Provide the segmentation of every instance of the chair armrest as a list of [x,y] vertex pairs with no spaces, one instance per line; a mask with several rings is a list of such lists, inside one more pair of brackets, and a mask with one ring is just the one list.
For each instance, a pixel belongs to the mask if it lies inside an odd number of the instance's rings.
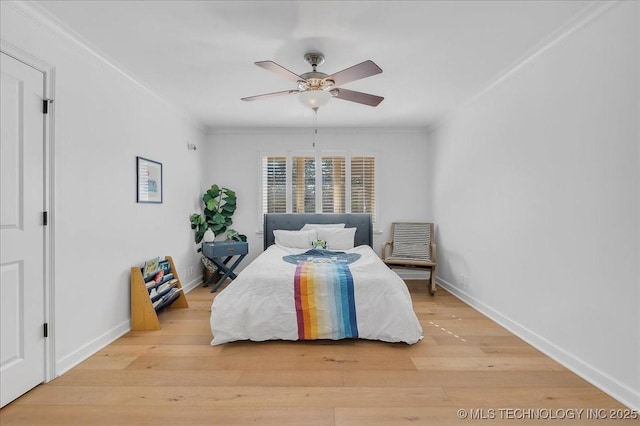
[[385,242],[384,244],[383,242],[381,254],[382,260],[386,259],[387,255],[386,252],[387,246],[389,246],[393,247],[393,242]]
[[431,243],[431,260],[433,263],[437,263],[436,260],[437,259],[436,254],[436,245],[435,243]]

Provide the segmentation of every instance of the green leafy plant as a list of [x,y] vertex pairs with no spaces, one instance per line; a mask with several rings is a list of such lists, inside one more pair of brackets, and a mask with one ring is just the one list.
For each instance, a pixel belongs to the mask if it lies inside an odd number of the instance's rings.
[[[239,234],[234,230],[228,228],[232,223],[232,217],[236,209],[236,193],[228,188],[221,188],[214,183],[203,195],[204,210],[202,214],[195,213],[190,216],[191,229],[195,231],[195,243],[199,244],[203,239],[205,234],[209,229],[216,236],[224,233],[228,233],[226,238],[238,241],[246,241],[246,236]],[[201,251],[200,247],[197,251]]]
[[230,228],[226,230],[225,235],[228,241],[229,240],[242,242],[246,242],[247,237],[245,236],[247,235],[240,234],[235,230]]

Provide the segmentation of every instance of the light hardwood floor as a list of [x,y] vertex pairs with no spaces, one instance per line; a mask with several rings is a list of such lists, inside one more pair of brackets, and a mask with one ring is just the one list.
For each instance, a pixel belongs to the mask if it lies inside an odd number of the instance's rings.
[[431,297],[426,290],[426,282],[409,281],[414,307],[424,329],[424,339],[413,346],[367,341],[313,342],[241,342],[210,347],[209,310],[214,295],[200,287],[186,295],[191,308],[166,310],[161,315],[162,330],[147,332],[130,332],[59,378],[36,388],[0,411],[1,426],[18,425],[333,425],[338,426],[492,424],[542,425],[639,424],[639,420],[613,420],[612,414],[624,414],[624,406],[443,290]]

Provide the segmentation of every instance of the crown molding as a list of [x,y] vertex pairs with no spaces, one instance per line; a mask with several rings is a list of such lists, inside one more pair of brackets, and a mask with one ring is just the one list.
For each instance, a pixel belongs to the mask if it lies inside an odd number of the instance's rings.
[[[425,135],[429,132],[427,127],[325,127],[318,127],[318,134],[331,135],[349,135],[347,134],[358,135],[363,134],[368,135],[395,134],[412,134]],[[210,127],[206,135],[245,135],[249,134],[264,135],[313,135],[313,127],[241,127],[219,128]]]
[[449,117],[455,115],[460,110],[473,103],[514,75],[519,73],[528,68],[535,60],[553,50],[566,39],[594,21],[608,11],[623,2],[619,0],[607,1],[601,1],[593,0],[590,4],[572,18],[535,47],[528,53],[524,55],[513,64],[500,73],[483,88],[462,102],[453,110],[434,120],[429,127],[429,132],[434,132],[446,122]]
[[204,133],[207,131],[207,126],[185,110],[174,103],[166,99],[155,90],[136,77],[134,73],[128,70],[114,59],[102,51],[81,35],[69,27],[59,19],[53,15],[37,2],[33,1],[2,0],[2,4],[10,7],[22,15],[50,33],[63,42],[90,57],[97,60],[125,78],[129,81],[172,109],[183,119],[190,124],[194,126]]

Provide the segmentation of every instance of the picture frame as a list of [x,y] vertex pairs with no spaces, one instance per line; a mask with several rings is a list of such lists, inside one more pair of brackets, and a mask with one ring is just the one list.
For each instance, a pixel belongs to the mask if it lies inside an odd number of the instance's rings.
[[157,162],[143,157],[137,156],[136,159],[136,177],[137,203],[163,203],[163,180],[162,163]]

